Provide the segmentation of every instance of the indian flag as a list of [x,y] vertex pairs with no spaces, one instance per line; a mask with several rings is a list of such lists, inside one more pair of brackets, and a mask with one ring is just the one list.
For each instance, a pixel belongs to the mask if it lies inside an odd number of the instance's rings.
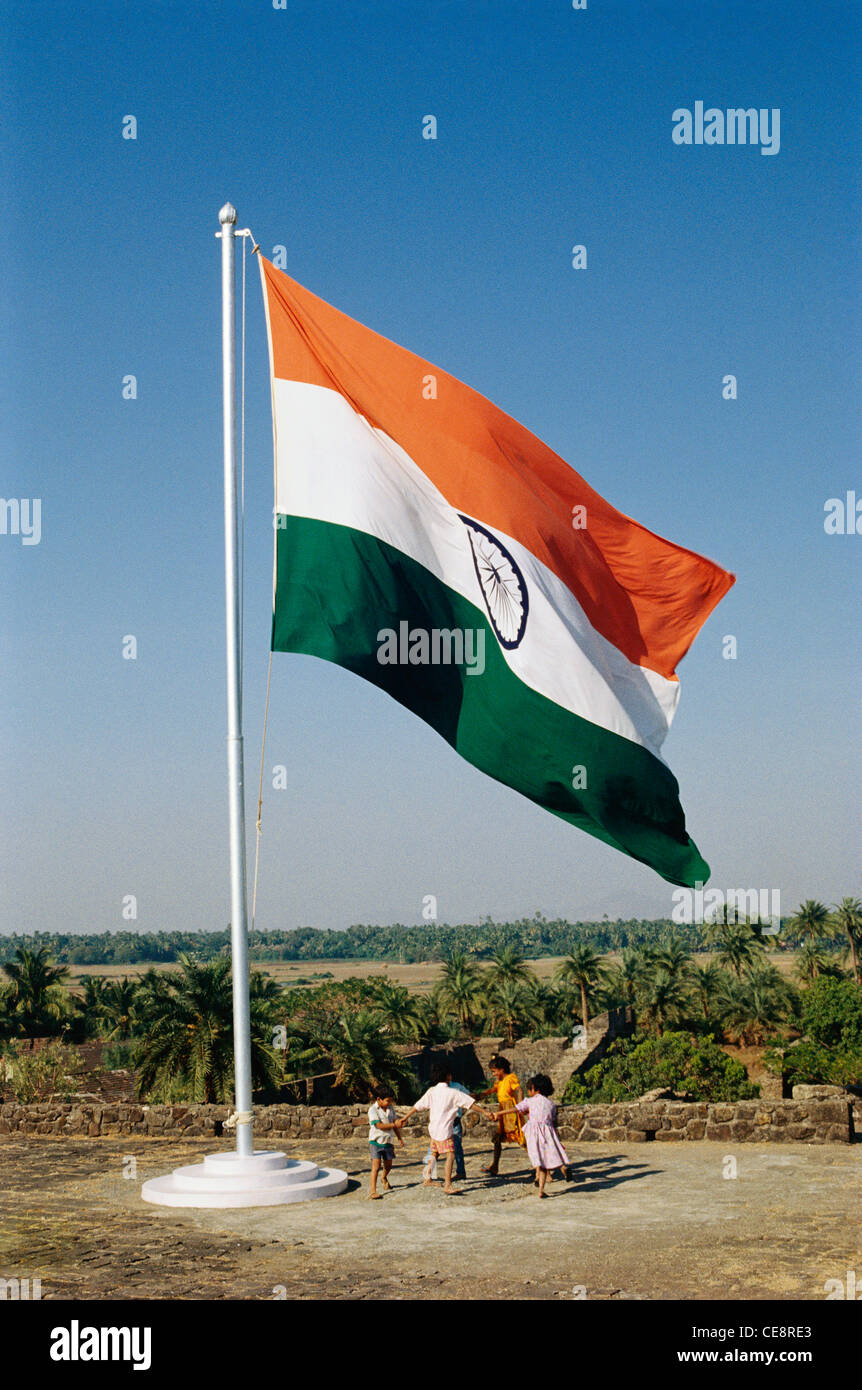
[[655,535],[611,506],[548,446],[470,387],[324,302],[260,257],[271,361],[275,462],[275,563],[272,650],[316,655],[350,670],[381,688],[428,723],[471,764],[572,824],[651,867],[671,883],[690,886],[709,877],[708,867],[687,832],[676,781],[660,753],[680,695],[676,667],[709,614],[732,584],[734,577],[709,560]]

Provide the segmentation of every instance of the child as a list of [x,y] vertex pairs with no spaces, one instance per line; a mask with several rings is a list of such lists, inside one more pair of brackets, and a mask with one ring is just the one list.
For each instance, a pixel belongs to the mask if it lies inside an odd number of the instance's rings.
[[549,1171],[560,1168],[564,1179],[567,1175],[568,1157],[556,1131],[557,1106],[550,1098],[553,1093],[553,1086],[549,1077],[543,1074],[537,1074],[527,1082],[528,1097],[517,1104],[516,1111],[529,1116],[524,1131],[529,1158],[536,1171],[536,1179],[541,1199],[546,1197],[545,1186]]
[[489,1064],[491,1072],[495,1079],[493,1085],[479,1094],[484,1095],[496,1094],[498,1105],[502,1108],[497,1112],[498,1128],[494,1136],[493,1158],[490,1164],[481,1170],[494,1178],[498,1173],[503,1143],[516,1143],[523,1146],[525,1142],[517,1104],[523,1100],[523,1095],[517,1075],[512,1071],[508,1059],[498,1055],[493,1057]]
[[[398,1122],[399,1130],[416,1112],[427,1110],[429,1114],[428,1130],[431,1141],[431,1154],[432,1162],[440,1155],[445,1156],[445,1171],[443,1192],[447,1195],[460,1195],[452,1185],[452,1180],[455,1157],[455,1146],[453,1134],[456,1115],[459,1110],[468,1110],[475,1106],[478,1112],[491,1120],[490,1113],[477,1105],[473,1097],[449,1086],[447,1078],[451,1076],[451,1071],[444,1063],[434,1067],[432,1074],[432,1085],[414,1105]],[[430,1163],[425,1171],[424,1186],[432,1186],[431,1167]]]
[[[454,1178],[466,1181],[466,1172],[463,1145],[462,1106],[455,1116],[453,1128],[454,1158]],[[429,1148],[423,1160],[423,1180],[436,1180],[438,1166],[436,1157],[432,1150],[429,1140]],[[453,1080],[451,1071],[447,1071],[443,1078],[451,1089],[458,1090],[467,1096],[471,1093],[461,1083]]]
[[382,1185],[386,1191],[390,1191],[389,1174],[393,1165],[395,1152],[393,1138],[397,1138],[403,1148],[404,1142],[399,1131],[391,1088],[379,1086],[374,1090],[375,1100],[368,1111],[369,1128],[369,1149],[371,1160],[370,1200],[379,1200],[381,1195],[377,1191],[377,1179],[382,1165],[383,1170]]
[[[454,1123],[453,1134],[455,1159],[454,1164],[454,1175],[456,1179],[466,1180],[466,1171],[463,1147],[463,1107],[457,1113]],[[466,1095],[470,1094],[467,1088],[459,1082],[453,1080],[450,1072],[447,1078],[447,1083],[451,1088],[459,1091]]]

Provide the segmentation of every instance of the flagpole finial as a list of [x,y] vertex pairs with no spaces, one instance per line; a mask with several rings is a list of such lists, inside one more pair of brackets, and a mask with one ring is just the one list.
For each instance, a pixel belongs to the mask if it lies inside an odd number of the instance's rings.
[[237,220],[237,216],[236,209],[228,202],[221,209],[219,215],[219,220],[222,225],[235,224]]

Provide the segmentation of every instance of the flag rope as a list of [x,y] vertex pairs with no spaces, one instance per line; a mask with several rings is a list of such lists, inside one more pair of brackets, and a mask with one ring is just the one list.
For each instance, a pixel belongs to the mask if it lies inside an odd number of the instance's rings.
[[[245,425],[246,377],[246,238],[252,238],[252,254],[259,252],[259,246],[249,228],[236,230],[235,235],[243,238],[242,275],[240,405],[240,639],[242,653],[240,687],[242,693],[242,673],[244,665],[244,531],[245,513],[244,502],[245,480]],[[272,667],[272,651],[269,655],[265,707],[261,746],[258,804],[256,822],[255,854],[250,929],[254,930],[255,925],[262,827],[262,795]]]
[[244,230],[243,235],[241,332],[241,376],[240,399],[240,709],[242,709],[244,663],[244,540],[245,518],[244,502],[245,482],[245,432],[246,376],[246,234]]
[[240,711],[242,706],[244,667],[244,546],[245,512],[244,502],[245,486],[246,350],[246,238],[252,238],[252,254],[259,248],[249,228],[235,230],[234,236],[242,238],[243,245],[242,264],[240,397],[240,497],[239,501],[240,535],[239,579],[240,591],[240,612],[239,619],[240,641],[240,672],[239,677],[240,699]]
[[251,918],[251,929],[253,932],[255,922],[261,835],[262,809],[262,796],[266,739],[268,723],[268,718],[272,664],[272,650],[269,655],[264,722],[262,735],[258,805],[256,827],[255,856]]

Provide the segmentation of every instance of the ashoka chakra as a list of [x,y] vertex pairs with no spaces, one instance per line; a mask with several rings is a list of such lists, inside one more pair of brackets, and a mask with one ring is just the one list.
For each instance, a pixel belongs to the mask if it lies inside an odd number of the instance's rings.
[[476,573],[491,624],[500,643],[506,649],[516,648],[523,638],[528,614],[528,596],[525,580],[514,559],[504,545],[487,529],[464,515],[458,514],[467,528]]

